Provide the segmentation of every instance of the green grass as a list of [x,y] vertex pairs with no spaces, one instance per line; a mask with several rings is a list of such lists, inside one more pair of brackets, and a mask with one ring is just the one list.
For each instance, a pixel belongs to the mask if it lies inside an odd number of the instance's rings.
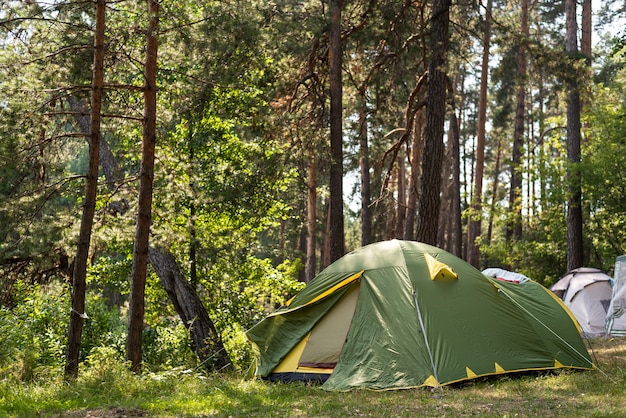
[[301,416],[328,417],[391,417],[442,416],[459,417],[469,416],[492,417],[626,417],[626,339],[603,339],[592,342],[600,371],[568,371],[477,380],[436,391],[421,389],[379,392],[364,390],[345,392],[327,392],[318,387],[301,384],[276,384],[229,375],[205,375],[177,369],[166,373],[134,375],[127,371],[123,363],[111,362],[94,366],[85,366],[77,380],[71,384],[64,384],[61,375],[29,383],[18,382],[7,378],[0,382],[0,417],[205,417],[209,416],[238,417],[297,417]]

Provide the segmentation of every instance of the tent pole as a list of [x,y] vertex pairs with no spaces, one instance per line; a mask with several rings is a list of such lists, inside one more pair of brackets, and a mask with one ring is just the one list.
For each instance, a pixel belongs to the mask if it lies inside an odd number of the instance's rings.
[[434,377],[439,385],[439,380],[434,360],[429,344],[426,333],[423,321],[419,307],[415,290],[413,290],[413,297],[418,318],[424,339],[425,344],[428,352]]

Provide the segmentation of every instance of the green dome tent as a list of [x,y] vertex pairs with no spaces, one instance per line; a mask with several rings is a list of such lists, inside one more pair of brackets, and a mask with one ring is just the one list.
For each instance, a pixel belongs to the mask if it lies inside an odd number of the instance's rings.
[[368,245],[346,255],[329,266],[282,308],[271,314],[248,331],[247,335],[258,355],[256,375],[264,378],[286,380],[317,380],[325,382],[322,387],[331,390],[345,390],[353,388],[392,389],[429,386],[435,387],[478,377],[521,371],[565,368],[590,369],[594,366],[580,336],[580,328],[568,309],[547,289],[533,281],[519,284],[490,278],[455,256],[435,247],[416,242],[393,240]]

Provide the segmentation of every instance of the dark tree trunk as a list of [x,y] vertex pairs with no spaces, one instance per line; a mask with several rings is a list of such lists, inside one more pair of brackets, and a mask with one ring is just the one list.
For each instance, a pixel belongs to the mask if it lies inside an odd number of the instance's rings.
[[149,246],[149,260],[183,323],[189,331],[194,350],[202,364],[209,370],[221,370],[230,366],[230,361],[221,338],[192,285],[185,279],[174,257],[170,252]]
[[330,263],[345,255],[343,207],[343,161],[342,126],[342,58],[341,31],[341,18],[342,0],[330,0],[330,27],[329,50],[330,80],[330,141],[331,155],[329,188],[330,196]]
[[580,100],[575,62],[578,51],[577,42],[576,0],[566,0],[565,6],[566,22],[566,51],[569,57],[572,68],[568,75],[567,91],[567,158],[569,163],[567,175],[569,192],[568,197],[567,220],[567,239],[568,243],[567,264],[568,271],[579,267],[583,265],[582,211],[582,200],[580,166],[581,154],[581,135]]
[[105,4],[105,0],[97,0],[96,5],[96,24],[94,40],[94,62],[92,82],[91,114],[88,169],[86,179],[85,196],[76,255],[74,262],[72,293],[72,306],[69,323],[65,370],[65,378],[76,378],[78,370],[83,322],[85,316],[86,274],[92,229],[96,203],[100,148],[100,131],[102,96],[102,91],[104,79]]
[[496,156],[493,180],[492,187],[492,199],[489,212],[488,228],[487,233],[487,238],[486,240],[488,245],[491,244],[493,232],[493,225],[495,213],[499,183],[498,179],[500,174],[500,170],[502,149],[502,142],[499,138],[497,142]]
[[140,183],[139,187],[138,210],[134,243],[132,272],[128,319],[128,331],[126,347],[126,357],[131,363],[132,370],[137,373],[141,371],[142,357],[142,337],[144,313],[145,285],[147,272],[149,235],[152,216],[151,215],[156,137],[156,82],[158,39],[159,3],[155,0],[148,0],[149,24],[147,35],[146,55],[144,71],[145,76],[144,95],[144,117],[142,135],[142,157],[139,177]]
[[370,174],[369,151],[369,146],[367,126],[366,96],[364,90],[359,92],[359,129],[358,127],[360,150],[360,160],[361,202],[361,245],[364,246],[372,243],[372,211],[370,207],[371,201],[371,185]]
[[592,0],[582,0],[582,10],[581,33],[581,51],[583,55],[587,58],[587,64],[590,66],[592,62],[592,30],[593,26],[592,21]]
[[315,145],[311,144],[308,151],[308,168],[307,191],[307,231],[306,250],[305,279],[306,283],[310,282],[315,276],[316,272],[316,249],[317,215],[317,155],[315,149]]
[[451,158],[452,170],[451,175],[452,179],[450,205],[451,205],[450,216],[450,224],[448,241],[450,242],[449,251],[458,257],[462,256],[462,240],[463,236],[462,231],[461,217],[460,190],[461,186],[460,179],[460,131],[459,122],[456,115],[456,111],[453,111],[450,120],[451,129],[450,130],[451,151],[452,153]]
[[397,201],[395,233],[395,238],[399,239],[403,239],[407,205],[406,200],[406,173],[404,157],[400,153],[396,159],[397,169]]
[[508,239],[519,240],[522,236],[522,151],[524,144],[524,130],[526,118],[525,114],[527,58],[527,41],[529,33],[528,22],[529,0],[522,0],[521,7],[520,39],[517,68],[518,78],[516,96],[516,107],[513,140],[512,160],[511,169],[511,181],[509,201],[510,220],[506,234]]
[[467,261],[475,267],[479,268],[479,250],[477,241],[481,234],[482,218],[482,202],[484,169],[485,159],[486,125],[487,103],[487,93],[489,73],[490,44],[491,40],[491,17],[492,1],[488,0],[487,6],[483,38],[483,50],[482,59],[478,114],[477,139],[475,157],[476,159],[475,164],[474,189],[471,207],[468,230],[467,255]]
[[412,135],[410,164],[411,170],[409,179],[408,196],[407,208],[404,229],[404,240],[415,240],[415,223],[417,202],[418,198],[421,160],[421,152],[423,149],[422,132],[423,124],[423,112],[419,112],[414,118]]
[[425,142],[421,187],[416,234],[417,240],[429,244],[436,245],[439,218],[442,164],[444,149],[443,139],[446,110],[446,64],[449,45],[449,12],[451,0],[433,0],[430,39],[430,48],[431,56],[428,70],[427,93],[426,103],[427,107],[426,125],[424,130]]

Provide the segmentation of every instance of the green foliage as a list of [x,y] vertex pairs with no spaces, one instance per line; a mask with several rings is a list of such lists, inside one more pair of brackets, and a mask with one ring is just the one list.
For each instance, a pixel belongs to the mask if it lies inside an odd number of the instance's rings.
[[253,256],[248,257],[232,264],[216,263],[201,282],[207,294],[214,296],[206,301],[206,306],[218,330],[221,330],[231,361],[235,367],[245,370],[249,368],[253,358],[250,346],[245,337],[244,332],[262,318],[282,305],[299,290],[304,287],[304,283],[297,281],[298,273],[302,266],[299,260],[295,263],[286,262],[274,268],[269,259],[259,259]]
[[521,273],[542,284],[548,287],[558,280],[559,277],[565,273],[562,268],[566,261],[566,248],[558,243],[546,239],[544,240],[522,240],[518,242],[499,242],[488,245],[481,246],[481,252],[485,260],[488,260],[488,266],[498,266],[513,271]]
[[143,355],[144,366],[153,372],[167,370],[177,367],[195,367],[197,364],[197,358],[191,348],[189,332],[177,317],[176,319],[163,320],[159,323],[148,327],[143,331],[143,342],[144,346]]
[[[20,283],[15,290],[16,304],[13,309],[3,308],[0,312],[0,377],[29,381],[54,374],[63,365],[66,346],[66,336],[70,310],[69,289],[67,285],[55,283],[43,286],[26,286]],[[119,351],[124,345],[123,335],[125,328],[117,312],[107,307],[97,295],[90,295],[86,302],[86,309],[89,319],[85,320],[82,342],[82,352],[88,354],[93,347],[108,346]]]
[[582,169],[583,189],[588,204],[589,218],[586,229],[599,264],[607,271],[613,265],[616,255],[626,253],[626,170],[626,155],[623,151],[626,146],[626,102],[621,92],[626,86],[626,70],[622,69],[613,80],[613,88],[599,86],[595,94],[590,117],[588,121],[593,130],[588,133],[592,138],[583,144],[584,156]]

